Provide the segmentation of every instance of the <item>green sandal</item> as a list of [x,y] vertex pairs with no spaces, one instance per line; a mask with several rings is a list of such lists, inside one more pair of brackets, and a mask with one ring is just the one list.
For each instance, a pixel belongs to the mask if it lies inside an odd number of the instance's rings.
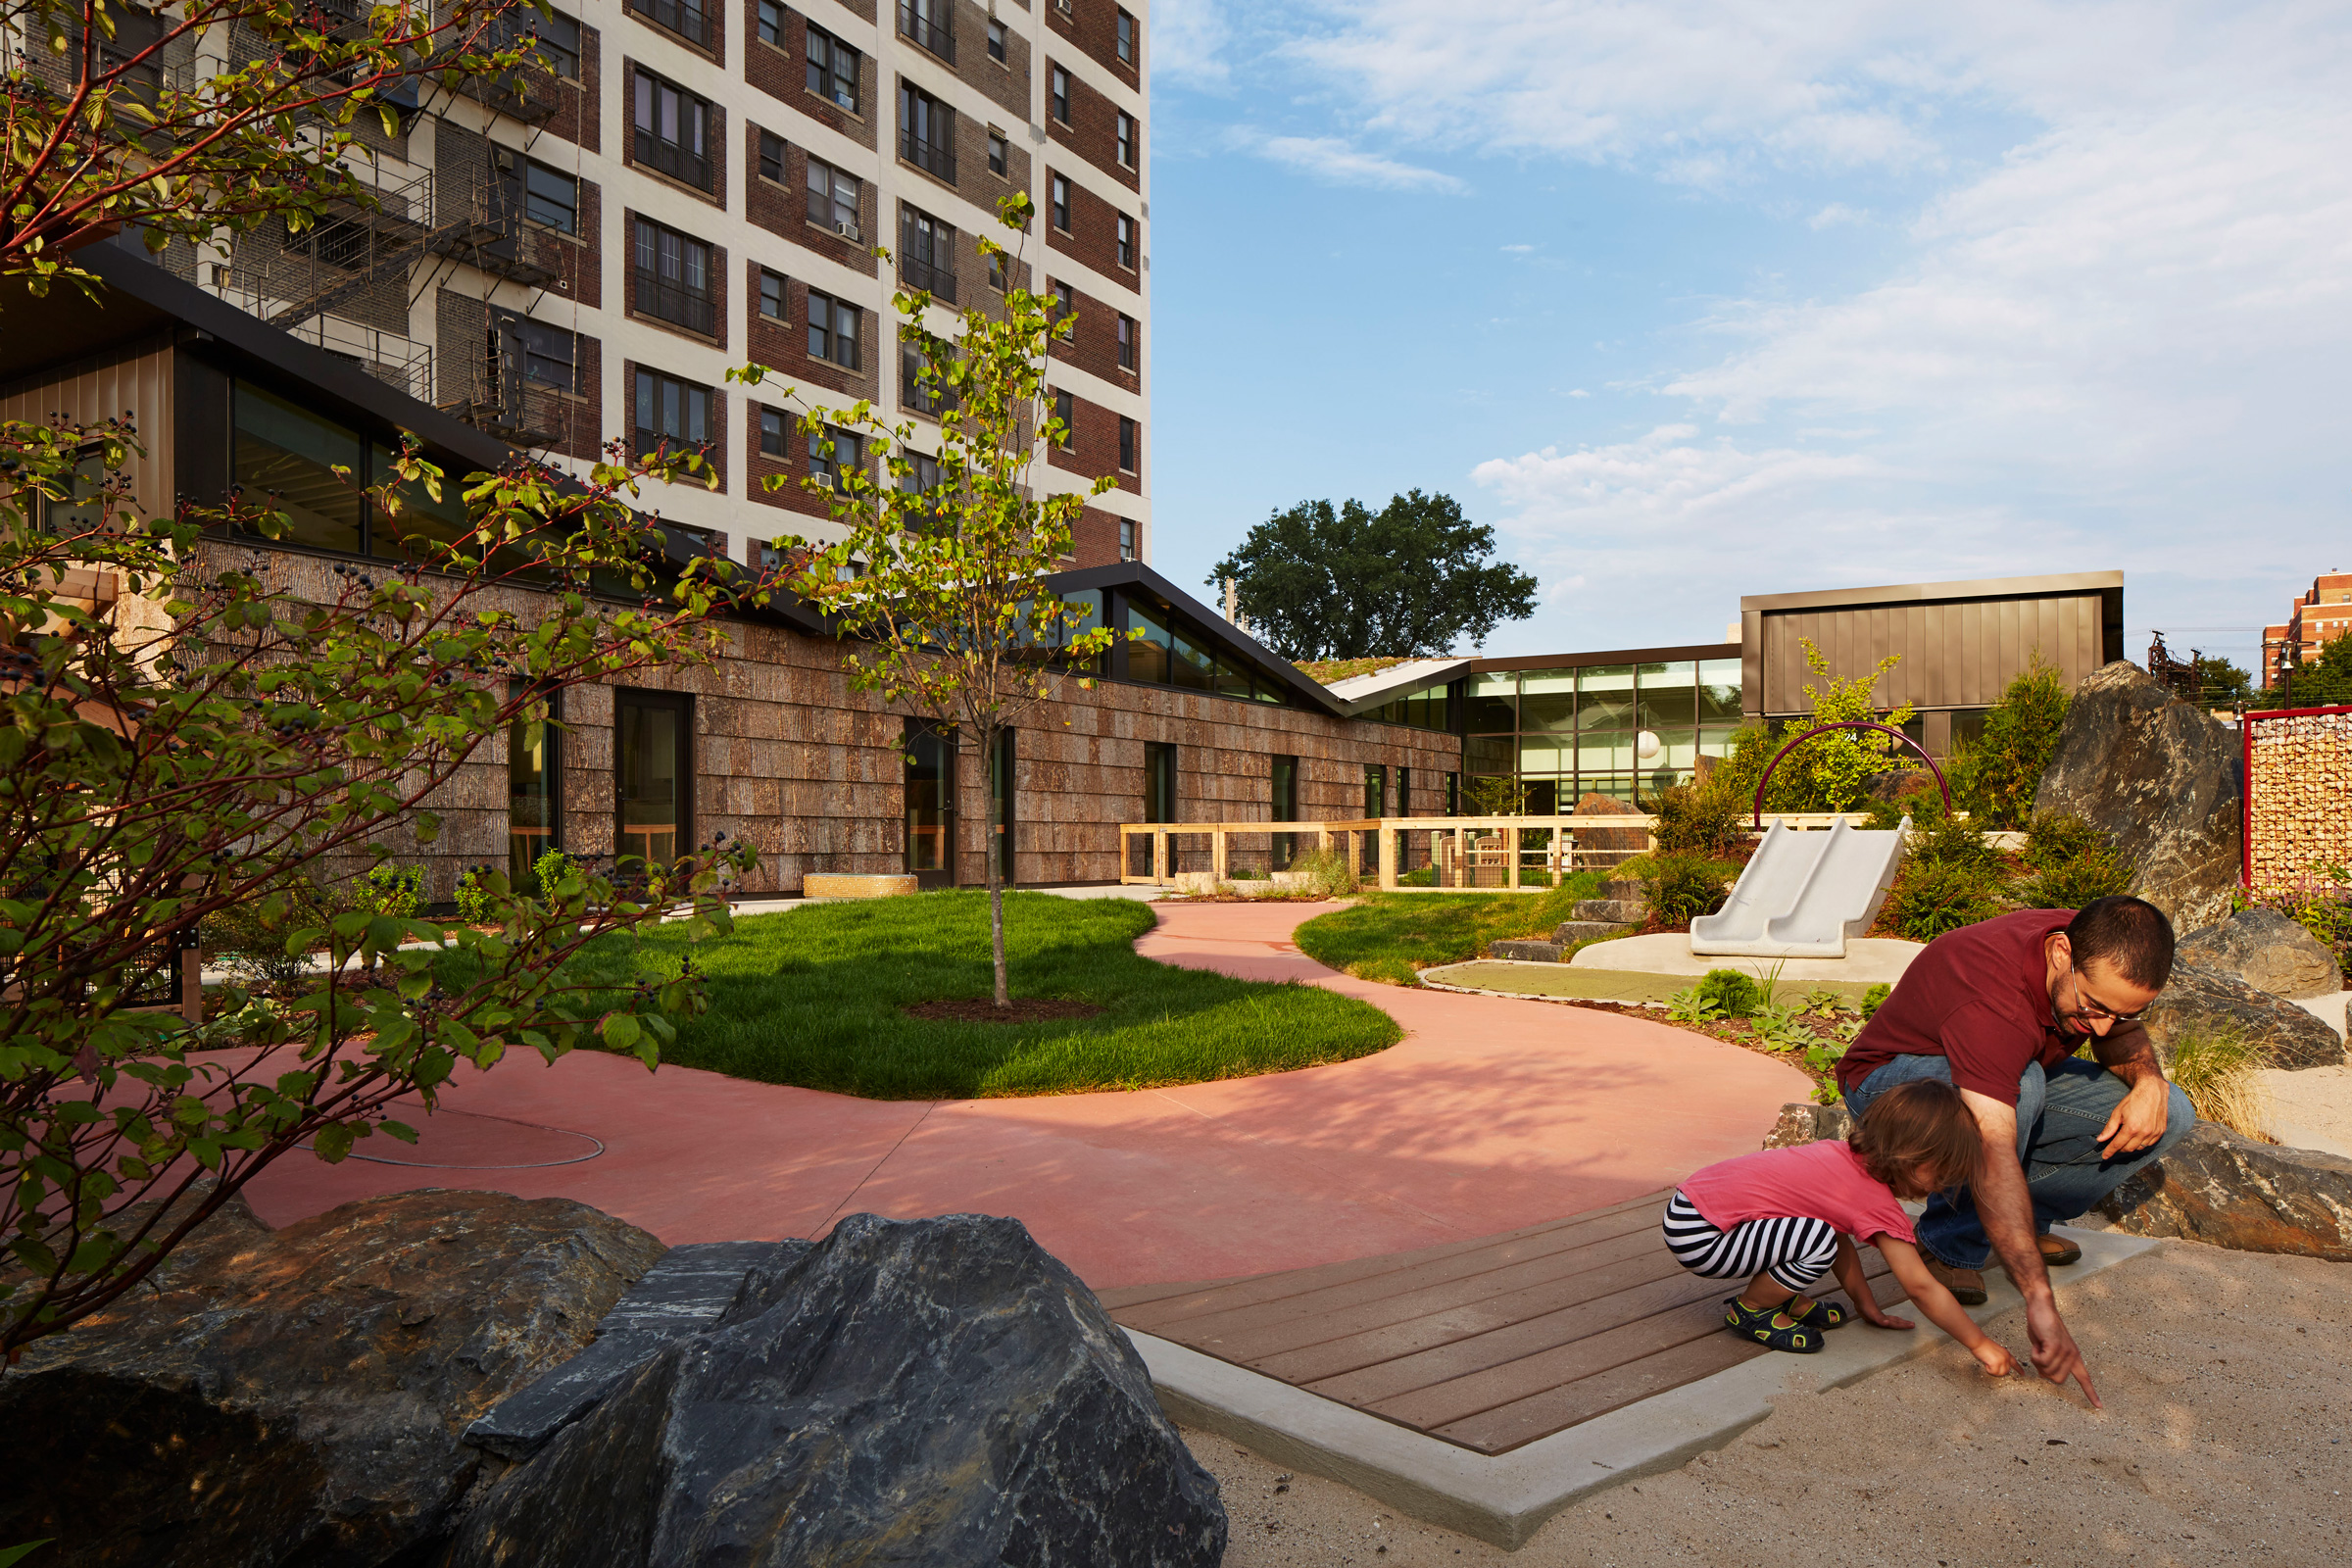
[[1803,1326],[1820,1330],[1834,1330],[1853,1320],[1854,1314],[1838,1303],[1815,1298],[1805,1313],[1795,1316],[1794,1321]]
[[1801,1322],[1786,1327],[1776,1326],[1772,1321],[1781,1308],[1753,1309],[1743,1304],[1737,1296],[1725,1299],[1727,1327],[1736,1334],[1775,1349],[1796,1353],[1816,1353],[1824,1347],[1819,1331]]

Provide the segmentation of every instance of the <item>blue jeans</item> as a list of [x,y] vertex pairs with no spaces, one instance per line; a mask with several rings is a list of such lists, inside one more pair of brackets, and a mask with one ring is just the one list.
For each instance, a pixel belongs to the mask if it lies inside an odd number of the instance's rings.
[[[2045,1235],[2053,1224],[2084,1213],[2142,1167],[2160,1158],[2193,1130],[2197,1113],[2180,1086],[2169,1086],[2166,1131],[2153,1146],[2127,1155],[2105,1158],[2096,1138],[2127,1092],[2125,1082],[2094,1062],[2070,1056],[2046,1071],[2037,1063],[2029,1063],[2020,1079],[2017,1105],[2018,1156],[2025,1173],[2036,1231]],[[1922,1248],[1952,1267],[1982,1269],[1993,1251],[1968,1188],[1931,1197],[1915,1227]],[[1846,1093],[1845,1104],[1858,1121],[1876,1097],[1901,1084],[1924,1079],[1951,1082],[1947,1056],[1904,1054],[1886,1062]]]

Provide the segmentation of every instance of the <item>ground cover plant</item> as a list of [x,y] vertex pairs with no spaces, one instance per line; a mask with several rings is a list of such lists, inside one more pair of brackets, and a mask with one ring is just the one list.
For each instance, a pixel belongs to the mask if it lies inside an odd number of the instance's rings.
[[[807,906],[739,920],[730,935],[690,945],[665,927],[591,947],[569,964],[564,979],[619,994],[636,984],[663,985],[690,969],[708,996],[708,1011],[680,1023],[662,1059],[748,1079],[882,1099],[973,1098],[1143,1088],[1284,1071],[1361,1056],[1396,1043],[1401,1032],[1379,1008],[1308,985],[1251,982],[1161,964],[1136,955],[1131,944],[1155,923],[1149,906],[1124,899],[1075,901],[1014,891],[1004,895],[1004,932],[1018,1002],[1043,998],[1093,1004],[1102,1010],[1082,1019],[1003,1022],[912,1017],[905,1009],[938,1002],[972,1001],[985,1013],[994,995],[988,894],[975,889]],[[445,958],[444,985],[463,981],[467,958]]]
[[2075,909],[2098,898],[2129,891],[2136,865],[2095,828],[2067,812],[2046,812],[2030,820],[2023,853],[1996,850],[1985,842],[1973,817],[1945,816],[1938,806],[1915,795],[1886,808],[1887,815],[1906,808],[1913,815],[1913,836],[1875,931],[1921,942],[2017,907]]
[[1358,978],[1412,986],[1420,969],[1476,958],[1495,940],[1546,939],[1557,925],[1574,917],[1575,903],[1600,894],[1601,874],[1580,871],[1544,893],[1453,894],[1366,893],[1357,904],[1302,923],[1293,935],[1301,952],[1327,966]]
[[1668,1001],[1665,1017],[1674,1024],[1767,1054],[1783,1056],[1814,1078],[1816,1102],[1833,1104],[1841,1097],[1835,1078],[1836,1066],[1888,988],[1875,986],[1857,1008],[1833,987],[1815,987],[1796,999],[1783,994],[1777,965],[1760,977],[1727,967],[1715,968]]

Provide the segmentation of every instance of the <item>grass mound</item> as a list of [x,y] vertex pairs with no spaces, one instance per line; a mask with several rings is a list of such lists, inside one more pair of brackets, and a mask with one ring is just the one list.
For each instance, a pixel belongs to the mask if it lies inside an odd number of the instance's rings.
[[909,1017],[904,1008],[931,1002],[990,998],[992,987],[986,893],[960,890],[872,901],[822,905],[741,919],[730,936],[693,945],[666,927],[647,935],[640,949],[617,937],[579,956],[573,977],[619,989],[639,978],[672,978],[688,953],[709,981],[711,1010],[684,1023],[663,1060],[748,1079],[882,1099],[974,1098],[1147,1088],[1291,1070],[1371,1054],[1400,1039],[1399,1027],[1378,1008],[1310,986],[1241,981],[1214,973],[1171,967],[1138,956],[1130,944],[1155,922],[1149,906],[1123,899],[1077,901],[1021,892],[1005,894],[1007,953],[1014,998],[1073,1000],[1100,1007],[1093,1017],[1003,1023]]
[[1368,893],[1354,906],[1314,918],[1298,926],[1293,937],[1300,950],[1315,960],[1355,977],[1393,984],[1413,985],[1419,969],[1477,957],[1494,940],[1548,938],[1555,925],[1572,918],[1575,902],[1599,895],[1600,874],[1580,872],[1544,894]]

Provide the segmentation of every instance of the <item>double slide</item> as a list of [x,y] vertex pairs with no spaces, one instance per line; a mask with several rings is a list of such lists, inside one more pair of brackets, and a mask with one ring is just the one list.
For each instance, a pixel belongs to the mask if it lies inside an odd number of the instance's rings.
[[1698,956],[1844,958],[1847,939],[1863,935],[1876,918],[1901,861],[1909,818],[1893,831],[1855,830],[1841,819],[1825,832],[1791,830],[1776,818],[1720,912],[1691,920],[1690,952]]

